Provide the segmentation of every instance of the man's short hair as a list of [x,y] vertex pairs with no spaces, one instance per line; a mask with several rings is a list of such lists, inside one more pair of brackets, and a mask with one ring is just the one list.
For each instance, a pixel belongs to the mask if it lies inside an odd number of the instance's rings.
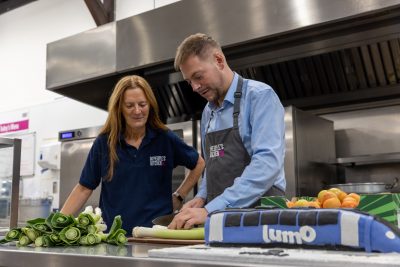
[[185,62],[187,58],[193,55],[197,56],[202,59],[205,59],[209,54],[210,48],[215,48],[221,51],[220,45],[211,37],[205,34],[201,33],[197,33],[186,37],[178,47],[176,53],[174,65],[175,69],[179,71],[180,69],[180,65]]

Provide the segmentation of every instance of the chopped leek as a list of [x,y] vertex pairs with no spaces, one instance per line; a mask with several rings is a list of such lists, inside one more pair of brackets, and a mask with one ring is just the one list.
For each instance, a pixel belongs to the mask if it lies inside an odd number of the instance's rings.
[[109,234],[102,233],[107,229],[107,225],[103,221],[101,210],[97,208],[93,211],[93,207],[87,207],[76,219],[72,216],[63,214],[59,212],[53,212],[46,218],[37,218],[26,221],[26,227],[11,229],[4,238],[0,240],[0,245],[3,244],[16,241],[18,246],[26,246],[31,244],[37,247],[67,246],[78,245],[95,245],[104,242],[115,245],[123,245],[127,243],[126,231],[122,229],[122,221],[121,216],[116,216],[114,220]]
[[81,236],[81,233],[79,229],[75,227],[71,226],[69,226],[60,231],[59,235],[60,239],[66,243],[66,244],[70,245],[74,244],[78,242]]
[[21,228],[14,228],[7,232],[7,233],[5,237],[5,240],[9,241],[18,240],[22,232]]
[[54,229],[54,228],[58,229],[62,229],[68,226],[75,224],[75,222],[74,218],[70,215],[65,215],[59,212],[55,212],[57,213],[52,213],[47,217],[46,222],[46,223],[50,228]]
[[32,244],[32,240],[27,236],[23,234],[22,235],[21,234],[17,243],[17,246],[26,246],[30,244],[31,242]]

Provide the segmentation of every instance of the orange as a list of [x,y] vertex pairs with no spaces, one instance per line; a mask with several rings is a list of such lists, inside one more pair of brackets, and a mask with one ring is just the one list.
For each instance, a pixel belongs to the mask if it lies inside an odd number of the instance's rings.
[[343,192],[343,191],[337,188],[331,188],[327,190],[330,192],[331,192],[335,193],[338,197],[340,193]]
[[341,202],[343,202],[343,199],[348,196],[347,193],[342,191],[342,192],[339,193],[338,197]]
[[336,199],[340,202],[340,201],[335,193],[328,191],[326,193],[322,195],[321,199],[319,199],[319,202],[323,204],[324,206],[324,202],[329,199],[331,198],[335,198]]
[[322,200],[321,202],[323,195],[324,195],[329,191],[327,190],[321,190],[318,194],[318,196],[317,197],[319,202],[322,203]]
[[308,207],[308,203],[309,204],[307,200],[303,199],[299,199],[301,200],[297,200],[294,204],[294,207]]
[[359,195],[355,193],[350,193],[349,195],[348,193],[348,197],[350,197],[354,198],[357,202],[358,204],[360,201],[360,195]]
[[287,201],[286,204],[287,207],[290,208],[294,207],[294,202],[291,201]]
[[342,203],[341,206],[343,208],[356,208],[358,205],[357,201],[354,199],[350,197],[346,197]]
[[341,203],[339,199],[337,197],[333,197],[328,199],[323,202],[323,208],[337,208],[341,207]]

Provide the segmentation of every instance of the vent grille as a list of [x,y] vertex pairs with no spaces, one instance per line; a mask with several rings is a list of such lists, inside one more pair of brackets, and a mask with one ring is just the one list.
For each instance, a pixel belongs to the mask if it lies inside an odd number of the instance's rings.
[[[353,103],[400,96],[400,40],[396,38],[339,50],[266,65],[234,70],[244,77],[264,82],[270,85],[276,92],[285,106],[292,105],[304,109],[309,109]],[[202,97],[192,91],[191,87],[184,81],[180,79],[168,84],[160,83],[153,88],[160,107],[160,111],[163,121],[170,123],[192,119],[199,119],[206,102]]]
[[159,106],[161,118],[164,122],[171,123],[188,120],[189,119],[198,119],[204,106],[206,101],[197,94],[193,92],[189,85],[185,82],[180,82],[178,83],[170,84],[168,85],[155,87],[153,90],[157,99]]
[[239,73],[244,77],[263,81],[272,86],[279,96],[282,101],[348,92],[360,90],[378,88],[396,85],[400,84],[400,44],[399,39],[395,39],[361,46],[293,60],[258,67],[236,70]]

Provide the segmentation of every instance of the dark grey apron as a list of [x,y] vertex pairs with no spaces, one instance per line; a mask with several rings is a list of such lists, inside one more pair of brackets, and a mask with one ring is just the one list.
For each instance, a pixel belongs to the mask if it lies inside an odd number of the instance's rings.
[[[205,141],[205,150],[207,189],[207,202],[209,202],[219,195],[223,193],[225,189],[233,185],[235,178],[241,176],[245,168],[250,162],[251,159],[243,143],[239,133],[238,121],[240,110],[240,101],[242,93],[243,79],[240,75],[234,97],[233,120],[233,127],[226,129],[208,133],[210,123],[213,117],[213,113],[212,113],[206,130]],[[284,195],[284,192],[274,186],[263,195],[265,196],[277,196]],[[260,200],[256,200],[252,206],[258,205]],[[243,86],[247,86],[247,82]]]

